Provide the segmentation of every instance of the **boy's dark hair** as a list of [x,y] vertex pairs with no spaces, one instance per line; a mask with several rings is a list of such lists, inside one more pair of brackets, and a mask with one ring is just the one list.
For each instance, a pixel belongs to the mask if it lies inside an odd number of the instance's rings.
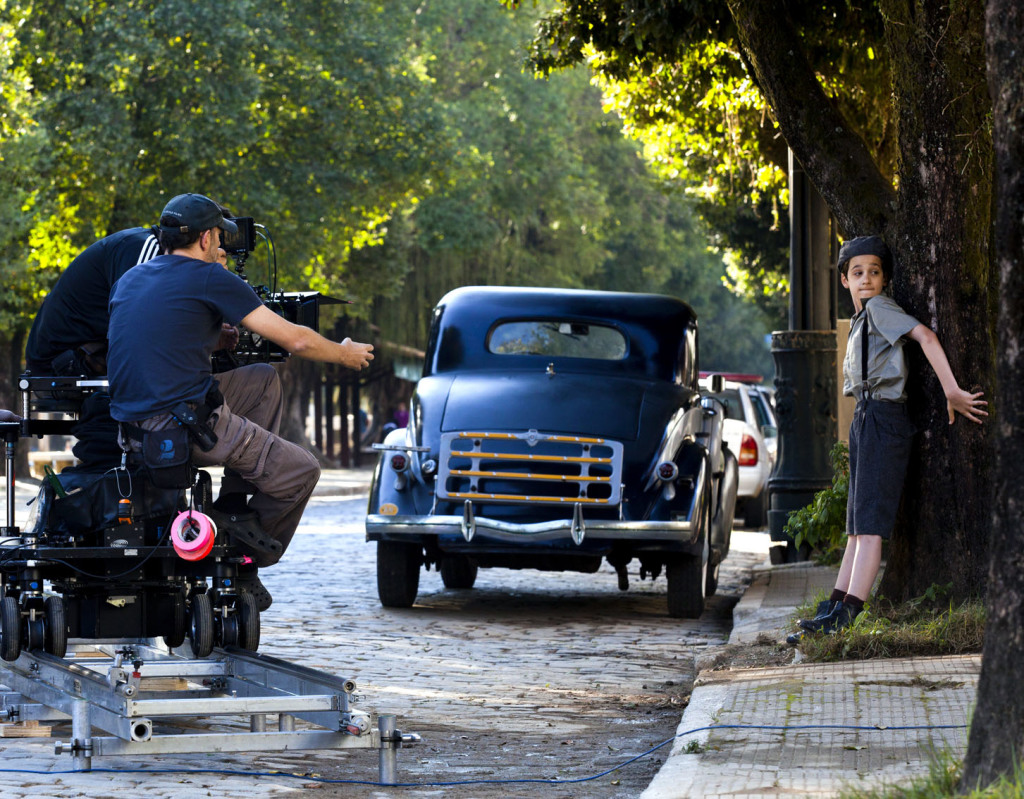
[[848,272],[849,262],[852,258],[861,255],[875,255],[881,260],[883,273],[886,280],[891,280],[893,272],[893,258],[891,250],[880,236],[871,235],[858,237],[845,241],[840,250],[837,264],[839,272],[845,276]]

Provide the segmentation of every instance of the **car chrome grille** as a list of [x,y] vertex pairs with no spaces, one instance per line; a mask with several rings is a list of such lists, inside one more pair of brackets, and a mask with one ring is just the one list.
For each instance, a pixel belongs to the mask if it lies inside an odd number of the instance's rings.
[[523,433],[467,432],[446,433],[441,436],[441,454],[437,484],[437,497],[443,500],[472,500],[502,503],[552,503],[596,505],[614,505],[620,502],[623,444],[599,438],[539,433],[532,430]]

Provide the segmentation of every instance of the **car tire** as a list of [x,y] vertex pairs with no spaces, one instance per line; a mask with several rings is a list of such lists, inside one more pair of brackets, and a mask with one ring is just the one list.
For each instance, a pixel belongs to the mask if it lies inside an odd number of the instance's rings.
[[706,570],[701,555],[682,555],[671,558],[666,564],[666,576],[668,587],[668,612],[670,617],[694,619],[699,618],[704,611]]
[[377,541],[377,580],[378,594],[382,607],[407,608],[412,606],[417,596],[422,555],[422,547],[418,544],[390,541]]
[[768,491],[765,487],[758,496],[747,499],[745,505],[745,512],[744,523],[747,528],[757,529],[761,529],[765,528],[767,521],[767,505]]
[[440,569],[441,578],[445,587],[451,589],[473,589],[478,572],[478,567],[465,556],[461,555],[446,555],[441,558]]

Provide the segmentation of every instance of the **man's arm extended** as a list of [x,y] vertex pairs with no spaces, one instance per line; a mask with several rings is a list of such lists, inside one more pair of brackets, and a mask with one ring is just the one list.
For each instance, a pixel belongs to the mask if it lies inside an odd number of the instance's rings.
[[248,329],[274,342],[296,356],[311,360],[340,364],[352,369],[358,370],[369,365],[373,358],[372,345],[352,341],[349,337],[341,342],[334,342],[322,336],[310,328],[294,324],[286,320],[266,307],[261,305],[242,319],[241,324]]

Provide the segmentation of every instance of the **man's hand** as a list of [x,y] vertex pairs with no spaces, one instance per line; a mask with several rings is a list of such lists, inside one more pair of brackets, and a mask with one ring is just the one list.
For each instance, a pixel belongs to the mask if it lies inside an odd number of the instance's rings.
[[222,327],[219,340],[216,349],[221,350],[233,351],[237,346],[239,339],[239,332],[237,327],[224,323]]
[[968,419],[976,423],[981,424],[983,420],[977,417],[988,416],[988,412],[984,408],[988,403],[980,398],[984,392],[971,393],[958,388],[947,395],[947,408],[949,420],[949,424],[953,424],[955,420],[955,413],[959,412]]
[[339,344],[344,350],[342,364],[346,367],[357,370],[367,367],[374,358],[372,354],[373,345],[353,341],[347,337]]

